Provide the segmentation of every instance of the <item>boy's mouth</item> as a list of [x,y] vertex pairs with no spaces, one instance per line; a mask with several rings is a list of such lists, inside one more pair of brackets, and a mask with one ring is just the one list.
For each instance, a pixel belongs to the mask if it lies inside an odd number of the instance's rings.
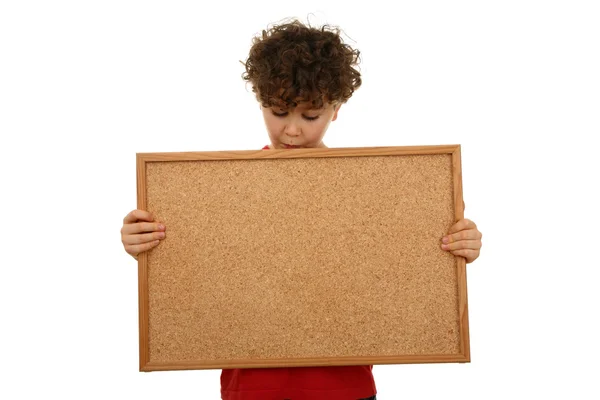
[[289,149],[296,148],[300,148],[300,146],[289,145],[287,144],[283,144],[284,147]]

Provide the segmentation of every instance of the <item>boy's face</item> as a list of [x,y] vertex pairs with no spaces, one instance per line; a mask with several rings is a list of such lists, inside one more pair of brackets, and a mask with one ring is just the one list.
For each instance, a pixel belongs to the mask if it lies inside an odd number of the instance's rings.
[[266,108],[261,105],[263,116],[271,142],[270,148],[275,149],[298,148],[315,148],[326,147],[322,140],[329,126],[330,122],[335,121],[341,104],[337,104],[325,103],[324,108],[320,109],[311,109],[305,104],[298,104],[298,106],[292,109],[283,109],[276,106]]

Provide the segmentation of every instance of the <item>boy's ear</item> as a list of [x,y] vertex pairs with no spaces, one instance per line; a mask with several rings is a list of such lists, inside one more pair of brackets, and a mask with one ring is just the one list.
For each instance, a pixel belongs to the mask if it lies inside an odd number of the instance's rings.
[[337,118],[337,116],[338,112],[342,105],[341,103],[340,103],[336,105],[334,109],[335,109],[334,115],[331,121],[335,121]]

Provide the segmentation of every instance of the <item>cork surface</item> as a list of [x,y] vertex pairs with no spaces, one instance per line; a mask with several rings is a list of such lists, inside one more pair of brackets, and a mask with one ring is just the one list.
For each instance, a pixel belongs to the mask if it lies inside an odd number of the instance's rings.
[[455,220],[451,154],[416,155],[146,162],[146,209],[167,226],[167,237],[147,255],[148,355],[151,363],[206,361],[287,359],[405,355],[456,354],[460,352],[459,306],[456,257],[440,248],[441,240]]

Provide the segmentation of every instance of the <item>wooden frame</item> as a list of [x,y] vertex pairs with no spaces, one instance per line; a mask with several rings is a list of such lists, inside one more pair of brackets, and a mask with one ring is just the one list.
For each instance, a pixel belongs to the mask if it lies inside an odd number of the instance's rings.
[[[184,360],[151,361],[149,337],[150,326],[149,319],[149,253],[145,252],[138,255],[139,292],[139,370],[144,371],[177,370],[227,368],[249,368],[313,366],[354,365],[424,363],[470,362],[469,332],[465,258],[455,256],[458,307],[457,314],[459,330],[459,350],[451,354],[408,354],[331,357],[305,357],[258,359]],[[307,159],[330,158],[334,163],[336,157],[363,157],[429,155],[450,155],[452,168],[452,187],[454,222],[463,218],[463,207],[460,145],[443,145],[437,146],[375,147],[319,149],[268,150],[164,153],[137,153],[137,209],[147,210],[147,167],[152,163],[162,163],[176,161],[264,160]],[[167,239],[170,230],[167,226]],[[158,214],[157,219],[162,219]]]

